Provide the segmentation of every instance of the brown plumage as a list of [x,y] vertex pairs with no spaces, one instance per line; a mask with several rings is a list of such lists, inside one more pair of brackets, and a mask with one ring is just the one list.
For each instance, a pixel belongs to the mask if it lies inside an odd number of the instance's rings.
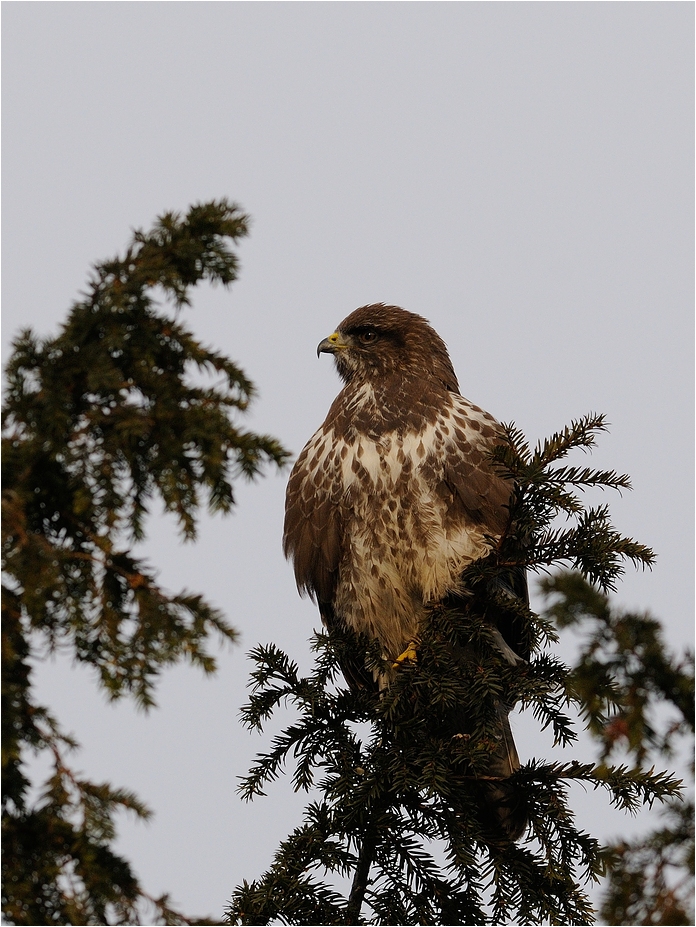
[[[293,561],[298,588],[316,600],[328,631],[339,623],[379,641],[384,657],[393,662],[416,640],[429,605],[463,594],[460,576],[470,562],[486,555],[507,524],[512,485],[495,472],[488,458],[491,447],[505,439],[500,424],[490,415],[462,397],[445,344],[424,318],[394,306],[378,304],[357,308],[317,350],[332,353],[344,385],[322,425],[302,451],[291,473],[286,496],[284,551]],[[508,777],[519,765],[507,718],[509,707],[500,704],[500,749],[492,759],[489,775]],[[501,624],[500,649],[511,662],[528,654],[519,653],[520,643]],[[518,815],[514,823],[507,807],[496,815],[508,836],[515,840],[525,823]],[[343,668],[350,684],[359,686],[370,679],[358,657],[354,666]],[[492,787],[491,800],[503,806],[508,801],[503,789]],[[523,576],[510,591],[527,595]]]

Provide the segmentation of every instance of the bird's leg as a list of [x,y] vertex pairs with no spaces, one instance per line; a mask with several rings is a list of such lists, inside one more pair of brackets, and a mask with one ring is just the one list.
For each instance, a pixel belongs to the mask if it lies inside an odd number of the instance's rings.
[[417,652],[416,648],[418,641],[413,639],[408,645],[405,651],[398,656],[393,664],[393,668],[398,668],[403,663],[407,661],[413,662],[417,662]]

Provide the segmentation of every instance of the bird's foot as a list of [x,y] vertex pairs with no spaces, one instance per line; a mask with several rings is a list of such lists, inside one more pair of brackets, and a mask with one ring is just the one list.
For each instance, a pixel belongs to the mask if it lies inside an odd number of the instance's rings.
[[398,656],[393,664],[393,668],[398,668],[403,663],[407,661],[412,662],[417,662],[416,641],[411,641],[403,653]]

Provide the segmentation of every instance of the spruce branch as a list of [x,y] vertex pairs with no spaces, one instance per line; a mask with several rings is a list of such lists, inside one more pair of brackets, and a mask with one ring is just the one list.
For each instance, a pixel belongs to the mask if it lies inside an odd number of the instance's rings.
[[377,836],[373,827],[368,825],[364,834],[357,859],[353,880],[346,909],[346,913],[349,923],[360,923],[361,910],[367,889],[370,870],[372,866],[377,843]]
[[[506,530],[488,556],[470,565],[461,578],[468,597],[433,605],[420,635],[417,661],[401,664],[390,685],[380,693],[344,689],[339,672],[358,653],[367,653],[366,666],[383,673],[390,671],[379,651],[346,630],[314,636],[315,664],[306,677],[278,647],[256,648],[249,704],[242,710],[246,724],[258,730],[285,704],[297,717],[256,761],[241,790],[250,799],[287,766],[295,787],[310,790],[319,798],[309,805],[303,825],[281,846],[270,869],[257,882],[239,887],[226,914],[230,923],[377,924],[593,923],[592,908],[582,884],[597,881],[606,868],[606,853],[595,839],[578,829],[568,800],[569,785],[577,781],[608,794],[610,802],[626,810],[671,800],[680,793],[680,783],[671,773],[620,766],[530,761],[506,779],[485,773],[497,747],[501,701],[531,710],[543,727],[551,727],[556,742],[566,745],[577,737],[568,710],[574,706],[593,718],[587,694],[568,667],[541,649],[557,639],[552,615],[536,615],[510,595],[523,569],[546,571],[568,562],[595,584],[597,598],[615,583],[627,562],[649,567],[654,553],[613,528],[607,506],[587,507],[582,492],[598,487],[621,491],[631,487],[628,478],[615,472],[559,463],[576,449],[589,450],[607,425],[603,416],[589,414],[532,449],[514,425],[507,429],[509,443],[494,450],[496,465],[516,486]],[[492,789],[513,787],[530,820],[527,842],[518,845],[494,835],[486,813]],[[492,616],[502,611],[517,625],[533,656],[511,664],[497,645]],[[346,895],[328,890],[334,876],[349,879]],[[315,881],[318,869],[328,881]]]
[[[152,707],[159,672],[184,659],[210,674],[216,662],[208,648],[211,637],[231,643],[237,636],[220,611],[200,595],[184,590],[175,595],[162,588],[152,567],[133,553],[132,546],[144,538],[147,513],[155,498],[174,516],[184,539],[194,539],[201,505],[213,512],[229,512],[234,504],[234,480],[259,476],[267,465],[281,468],[290,455],[274,438],[244,429],[239,422],[255,395],[255,386],[232,359],[200,343],[181,321],[178,310],[190,304],[191,288],[203,281],[227,286],[237,277],[238,259],[232,247],[247,234],[249,221],[237,205],[223,199],[162,216],[150,231],[136,231],[123,255],[96,265],[84,293],[55,337],[41,339],[28,328],[17,335],[6,371],[7,387],[3,413],[3,839],[3,911],[9,923],[195,923],[174,910],[166,897],[147,896],[127,864],[110,846],[115,835],[114,814],[123,808],[145,817],[147,811],[130,792],[76,777],[63,759],[63,748],[75,744],[32,696],[31,659],[60,648],[94,669],[98,684],[111,700],[130,695],[141,709]],[[52,755],[54,768],[37,803],[30,803],[26,750]]]

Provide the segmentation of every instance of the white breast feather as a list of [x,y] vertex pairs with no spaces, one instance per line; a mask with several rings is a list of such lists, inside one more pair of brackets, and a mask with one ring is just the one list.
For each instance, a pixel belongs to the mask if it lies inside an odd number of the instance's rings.
[[[471,418],[490,425],[492,420],[459,396],[452,395],[452,411],[444,409],[434,425],[429,425],[421,432],[387,436],[381,440],[362,435],[350,442],[342,460],[334,431],[320,432],[312,438],[308,461],[311,477],[326,466],[334,471],[329,483],[340,480],[344,499],[356,499],[351,510],[343,505],[344,531],[351,543],[340,564],[335,608],[349,626],[379,638],[387,655],[395,658],[416,635],[427,604],[439,600],[456,586],[463,567],[488,552],[482,531],[461,525],[446,526],[447,501],[439,498],[424,477],[421,467],[428,450],[441,445],[436,458],[443,463],[435,481],[439,484],[447,457],[463,453],[455,442],[453,424],[465,432],[470,446],[482,442],[480,432],[470,427]],[[417,507],[402,506],[405,493],[418,499]],[[349,490],[357,480],[361,482],[361,492],[353,494]],[[371,484],[369,491],[364,487],[366,474]],[[404,476],[406,461],[411,463]]]

